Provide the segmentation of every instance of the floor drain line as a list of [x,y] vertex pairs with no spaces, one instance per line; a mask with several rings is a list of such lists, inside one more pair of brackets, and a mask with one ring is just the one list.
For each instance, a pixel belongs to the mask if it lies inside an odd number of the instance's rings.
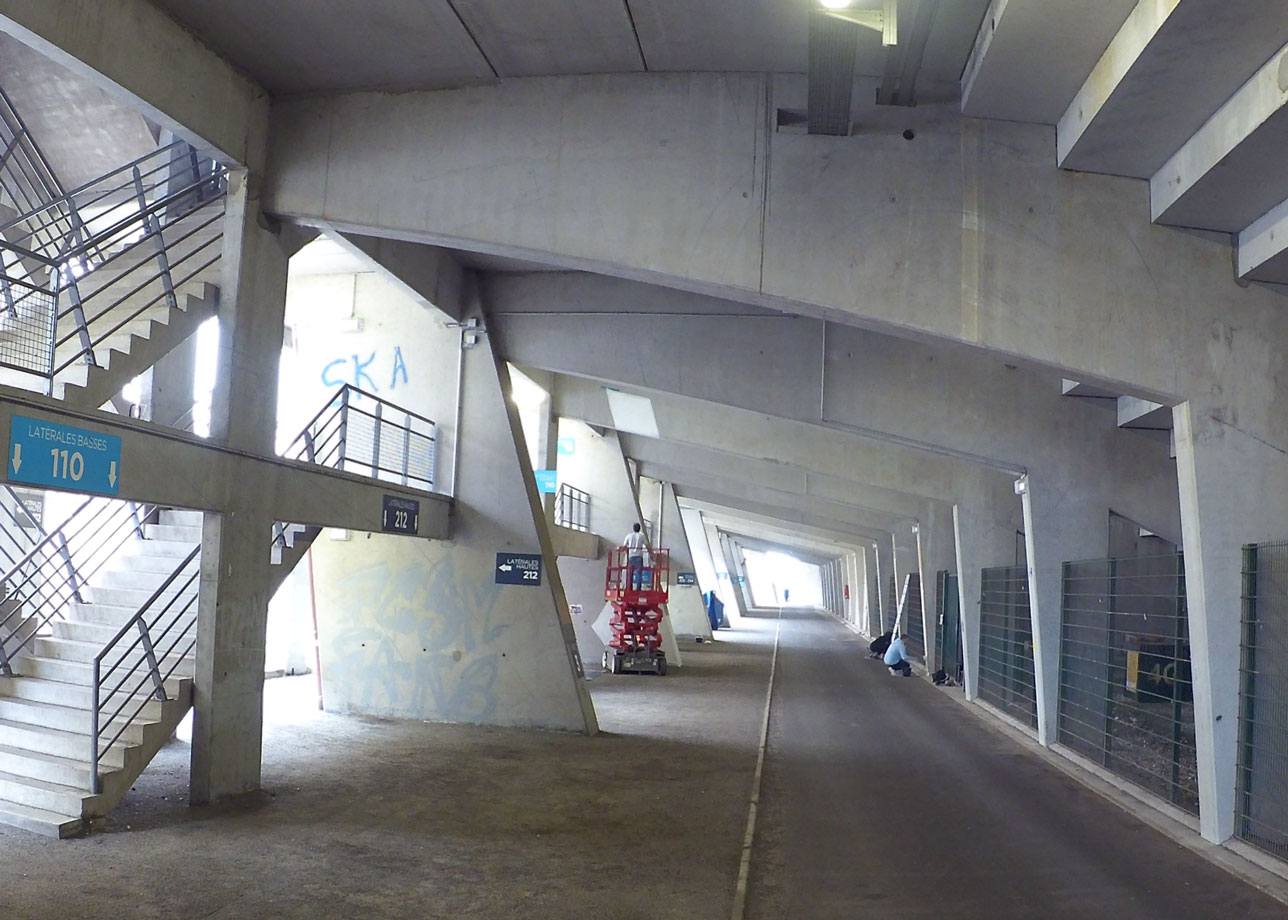
[[760,801],[764,761],[766,752],[773,690],[781,634],[782,612],[780,607],[764,709],[757,760],[754,776],[737,882],[732,911],[732,920],[742,920],[745,916],[747,891],[758,810]]

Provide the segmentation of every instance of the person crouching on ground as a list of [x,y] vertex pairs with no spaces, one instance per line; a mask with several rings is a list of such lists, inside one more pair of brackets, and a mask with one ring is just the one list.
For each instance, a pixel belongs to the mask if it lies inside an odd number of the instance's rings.
[[891,675],[901,674],[906,677],[911,675],[911,666],[902,637],[895,637],[884,655],[884,662],[889,668]]
[[887,632],[872,641],[869,646],[867,657],[873,659],[881,659],[889,648],[893,637],[892,632]]

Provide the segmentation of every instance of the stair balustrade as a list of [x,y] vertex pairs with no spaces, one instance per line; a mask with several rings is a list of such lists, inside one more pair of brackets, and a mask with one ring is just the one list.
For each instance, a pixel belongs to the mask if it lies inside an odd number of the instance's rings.
[[428,419],[346,383],[281,453],[285,457],[429,491],[433,490],[436,447],[436,424]]
[[557,525],[584,532],[589,532],[591,496],[586,492],[565,483],[561,483],[558,490],[555,511],[555,521]]
[[0,365],[43,378],[50,393],[54,378],[76,364],[104,367],[105,351],[134,334],[145,334],[149,321],[162,319],[180,305],[180,290],[209,276],[221,260],[227,171],[182,141],[164,146],[51,201],[43,202],[0,224],[0,296]]
[[104,755],[120,742],[127,729],[140,718],[150,701],[166,702],[169,698],[165,683],[194,652],[196,643],[198,594],[193,588],[200,575],[200,545],[197,545],[95,656],[92,663],[90,754],[90,792],[97,794],[100,790],[99,764]]
[[[66,194],[52,167],[6,93],[0,88],[0,143],[3,147],[0,157],[0,205],[12,209],[15,214],[32,212],[52,202],[63,201]],[[45,250],[56,246],[74,227],[72,212],[65,206],[54,209],[45,225],[33,234],[33,248]]]
[[47,635],[51,621],[64,618],[68,605],[82,601],[81,589],[129,541],[142,533],[142,523],[154,507],[124,501],[92,497],[84,500],[61,526],[43,536],[0,576],[5,595],[0,611],[0,674],[12,676],[11,660],[41,636]]

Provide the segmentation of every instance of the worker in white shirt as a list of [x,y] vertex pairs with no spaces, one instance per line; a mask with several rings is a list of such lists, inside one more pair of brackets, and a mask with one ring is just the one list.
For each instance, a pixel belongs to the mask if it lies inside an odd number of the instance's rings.
[[627,551],[627,558],[630,582],[633,589],[638,590],[641,586],[643,575],[644,555],[647,544],[640,523],[635,523],[623,542],[623,546]]

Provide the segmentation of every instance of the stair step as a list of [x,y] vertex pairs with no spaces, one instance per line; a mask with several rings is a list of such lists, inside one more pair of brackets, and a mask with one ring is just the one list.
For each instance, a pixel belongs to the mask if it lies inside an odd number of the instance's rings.
[[[85,601],[93,604],[126,607],[136,611],[151,599],[156,588],[133,588],[102,586],[91,586],[82,590],[81,594]],[[195,603],[199,588],[195,579],[189,584],[185,584],[187,577],[181,576],[169,585],[158,597],[168,600],[177,597],[181,599],[176,609],[181,609],[185,601],[191,600]]]
[[200,524],[193,526],[188,526],[169,524],[147,524],[144,528],[146,540],[163,540],[188,543],[190,547],[200,543],[202,539],[202,528]]
[[[101,626],[110,626],[115,630],[127,623],[135,616],[139,608],[134,606],[74,602],[71,606],[66,621]],[[184,628],[197,618],[197,605],[193,603],[180,608],[178,603],[158,622],[163,628],[177,621]],[[149,618],[150,623],[157,620],[155,615]]]
[[131,555],[136,555],[177,557],[176,562],[189,554],[200,540],[184,541],[179,541],[159,539],[148,539],[131,544],[130,552],[122,555],[127,558]]
[[195,511],[175,509],[165,509],[159,512],[160,524],[169,525],[202,528],[204,517],[202,511]]
[[[89,708],[77,708],[10,697],[0,697],[0,719],[88,736],[91,725]],[[105,732],[111,728],[109,737],[114,736],[119,728],[126,744],[138,744],[142,742],[145,724],[150,724],[148,720],[139,719],[127,725],[120,717],[107,723],[106,717],[116,710],[115,706],[103,712],[104,722],[100,729]],[[127,716],[133,713],[134,707],[126,705],[121,716]]]
[[[170,560],[169,568],[164,571],[146,571],[135,569],[106,569],[96,576],[91,587],[96,585],[101,587],[153,591],[162,586],[178,566],[180,562],[171,557],[159,557]],[[172,584],[176,589],[182,586],[189,576],[197,572],[198,566],[194,562],[186,572],[178,576]],[[195,580],[189,587],[193,594],[196,590]]]
[[121,571],[132,571],[163,574],[167,575],[174,571],[185,556],[159,555],[154,555],[135,554],[118,556],[112,563]]
[[47,836],[59,838],[74,836],[82,832],[85,823],[78,817],[71,817],[9,801],[0,800],[0,823],[27,830]]
[[[90,690],[88,686],[53,680],[21,676],[9,677],[0,677],[0,693],[9,698],[35,701],[87,711],[92,702]],[[148,721],[158,721],[162,715],[162,702],[150,699],[139,712],[139,717]],[[189,681],[172,677],[165,682],[167,694],[176,699],[182,699]],[[111,702],[113,710],[119,703],[110,696],[100,701],[105,708]]]
[[[88,688],[92,680],[92,666],[85,662],[45,657],[25,654],[12,660],[13,668],[19,675],[80,685]],[[187,658],[177,664],[170,678],[191,679],[195,671],[192,658]],[[169,678],[165,683],[169,686]]]
[[85,750],[78,758],[67,758],[24,749],[0,742],[0,771],[13,775],[38,779],[89,791],[90,770]]
[[83,814],[84,800],[92,796],[87,787],[79,787],[50,781],[31,776],[16,774],[0,771],[0,800],[18,804],[31,808],[40,809],[73,818],[80,818]]
[[[90,664],[103,648],[101,643],[50,637],[40,637],[33,642],[34,656]],[[178,641],[180,649],[195,639],[195,634],[185,635],[179,631],[182,627],[176,627],[161,635],[158,629],[156,654],[163,671],[168,664],[181,659],[185,656],[174,654],[162,656],[162,652]],[[127,634],[120,647],[114,649],[103,660],[104,671],[123,659],[131,665],[144,659],[145,655],[140,643],[130,648],[137,635]]]
[[[23,723],[0,718],[0,744],[18,749],[72,759],[84,759],[87,763],[89,743],[88,725],[84,732],[71,732]],[[102,761],[106,766],[119,769],[124,767],[124,746],[116,745],[102,752]],[[100,749],[106,741],[100,738]]]

